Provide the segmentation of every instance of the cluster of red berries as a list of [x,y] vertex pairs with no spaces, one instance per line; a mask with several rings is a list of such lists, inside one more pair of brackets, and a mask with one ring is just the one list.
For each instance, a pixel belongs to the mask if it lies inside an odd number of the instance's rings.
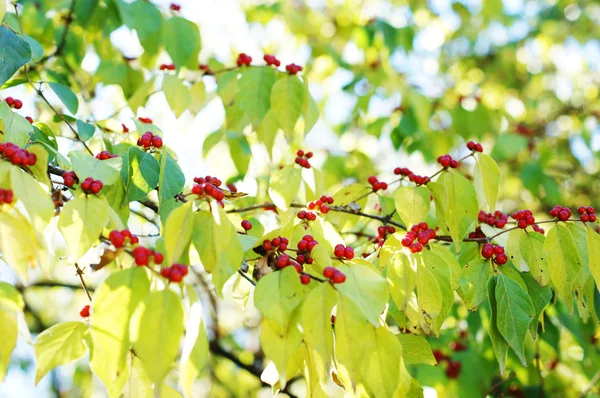
[[425,185],[429,183],[430,182],[430,178],[427,176],[420,176],[415,174],[411,174],[408,176],[410,181],[415,183],[417,185]]
[[395,227],[389,225],[387,226],[379,226],[377,230],[377,235],[374,239],[377,244],[380,248],[384,243],[387,235],[395,233],[396,231]]
[[485,259],[489,259],[495,256],[494,261],[499,265],[503,265],[509,260],[506,254],[503,246],[495,245],[487,243],[482,246],[481,254]]
[[[312,221],[316,220],[317,214],[309,211],[302,210],[297,213],[297,217],[302,220]],[[327,210],[328,212],[328,207]]]
[[188,272],[188,266],[181,264],[174,264],[170,267],[164,268],[161,271],[161,275],[166,278],[171,282],[179,283]]
[[550,212],[550,216],[557,218],[561,221],[565,221],[569,219],[570,218],[572,214],[571,210],[567,207],[563,207],[559,205],[556,205]]
[[394,170],[394,174],[396,175],[409,176],[413,174],[411,170],[407,168],[396,167]]
[[578,213],[580,214],[580,220],[583,222],[595,222],[597,218],[595,214],[595,209],[591,206],[586,207],[581,205],[578,209]]
[[241,223],[242,228],[246,231],[248,231],[252,229],[252,227],[253,227],[251,222],[247,220],[243,220]]
[[468,141],[466,145],[469,150],[477,152],[483,152],[483,148],[481,144],[480,143],[476,143],[473,141]]
[[296,259],[299,264],[313,264],[314,259],[310,257],[311,252],[318,243],[312,235],[305,235],[297,244],[298,253]]
[[423,246],[428,244],[429,240],[436,238],[436,231],[428,227],[427,223],[422,222],[411,227],[410,232],[409,230],[403,239],[402,238],[401,244],[405,247],[409,248],[410,252],[413,253],[421,252],[423,250]]
[[309,163],[308,159],[312,158],[313,154],[312,152],[308,152],[306,153],[302,150],[301,149],[297,151],[297,156],[294,162],[304,168],[310,169],[311,167],[310,163]]
[[198,69],[202,71],[207,75],[212,75],[213,72],[212,71],[209,65],[205,64],[199,64]]
[[540,225],[537,224],[533,224],[532,227],[534,231],[539,233],[544,234],[544,229],[538,226]]
[[222,201],[224,197],[224,194],[220,187],[223,182],[217,178],[209,175],[203,177],[195,177],[194,180],[195,184],[192,188],[192,193],[200,196],[201,195],[206,194],[218,201]]
[[105,160],[118,157],[118,155],[114,155],[107,151],[102,151],[96,155],[96,159],[103,160]]
[[303,70],[303,67],[293,63],[286,66],[286,69],[290,75],[295,75]]
[[334,284],[339,284],[345,282],[346,278],[345,274],[333,267],[330,266],[325,268],[323,272],[323,276],[328,279]]
[[350,260],[354,258],[354,249],[350,246],[344,246],[343,244],[339,244],[335,246],[334,251],[334,255],[339,258],[342,259],[346,259]]
[[143,123],[147,124],[151,124],[153,123],[152,119],[143,117],[138,117],[138,120]]
[[81,309],[79,313],[82,318],[86,318],[90,316],[90,305],[86,305]]
[[442,167],[446,168],[450,167],[451,168],[457,168],[459,165],[458,161],[452,158],[451,155],[447,154],[445,155],[437,157],[437,161]]
[[0,205],[5,204],[12,204],[13,200],[13,191],[9,189],[0,189]]
[[101,191],[103,187],[103,183],[99,180],[95,180],[91,177],[87,177],[81,184],[81,187],[84,192],[84,193],[89,194],[89,193],[93,194],[97,194]]
[[464,351],[465,351],[468,349],[467,345],[460,341],[452,341],[449,345],[450,349],[457,352]]
[[512,214],[511,217],[517,221],[517,226],[522,229],[528,228],[527,227],[527,226],[535,224],[535,219],[532,214],[533,213],[529,210],[521,210]]
[[137,145],[141,146],[146,149],[150,148],[152,146],[155,148],[161,148],[163,145],[163,141],[161,137],[157,135],[154,135],[151,131],[147,131],[138,139],[137,144]]
[[327,214],[329,212],[330,208],[327,204],[332,204],[334,203],[334,199],[325,195],[322,195],[318,200],[310,202],[307,204],[308,209],[312,210],[316,208],[323,214]]
[[452,360],[450,356],[445,355],[441,350],[437,349],[433,351],[433,355],[436,360],[439,364],[446,362],[446,367],[445,372],[447,377],[451,379],[455,379],[459,377],[462,366],[462,362]]
[[486,238],[486,236],[483,232],[480,227],[476,227],[475,231],[474,232],[470,232],[468,236],[470,240],[471,239],[481,239]]
[[20,148],[15,144],[11,142],[7,142],[5,143],[0,143],[0,153],[4,158],[8,160],[13,164],[19,166],[32,166],[36,164],[37,158],[35,154],[28,151]]
[[5,101],[10,108],[13,108],[18,110],[21,109],[23,104],[21,100],[12,98],[13,97],[6,97]]
[[242,54],[239,54],[236,62],[238,67],[245,66],[250,66],[253,58],[244,53],[240,53]]
[[277,67],[278,67],[282,64],[281,63],[275,56],[271,55],[265,54],[263,58],[266,63],[270,66],[273,65]]
[[180,11],[181,7],[180,5],[175,3],[171,3],[170,6],[170,10],[175,11]]
[[[112,230],[109,234],[109,239],[113,246],[118,249],[124,246],[127,242],[132,245],[139,243],[139,239],[137,236],[133,236],[129,230],[126,229],[121,231],[117,230]],[[160,257],[162,263],[162,254],[157,253]]]
[[271,240],[264,240],[262,246],[265,251],[270,251],[276,248],[281,252],[283,252],[288,249],[287,248],[289,241],[288,239],[284,237],[279,236]]
[[176,69],[175,64],[161,64],[159,68],[162,71],[167,70],[172,71]]
[[72,188],[75,183],[80,181],[79,180],[74,171],[64,171],[62,175],[64,181],[64,185],[70,188]]
[[160,264],[164,261],[164,257],[161,252],[156,252],[150,249],[146,248],[142,246],[137,246],[133,249],[132,253],[135,262],[137,266],[147,266],[152,258],[155,264]]
[[371,176],[368,178],[368,182],[371,186],[374,192],[376,192],[380,190],[385,190],[388,188],[388,184],[385,182],[380,182],[375,176]]
[[478,218],[479,222],[486,223],[490,226],[494,226],[498,228],[504,228],[508,220],[508,214],[503,213],[497,209],[494,213],[487,213],[483,211],[479,211]]
[[277,257],[276,264],[279,269],[282,269],[288,266],[294,266],[294,267],[298,273],[302,272],[303,268],[298,262],[293,260],[288,254],[282,253]]

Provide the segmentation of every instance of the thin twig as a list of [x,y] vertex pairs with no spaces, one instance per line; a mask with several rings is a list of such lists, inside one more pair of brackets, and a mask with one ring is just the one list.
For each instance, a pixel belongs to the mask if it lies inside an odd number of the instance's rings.
[[78,276],[81,282],[81,285],[84,290],[86,293],[90,302],[92,301],[92,297],[88,288],[85,282],[83,277],[84,271],[79,267],[77,263],[75,263],[76,273]]
[[250,278],[247,274],[240,269],[239,268],[237,272],[245,279],[253,285],[256,286],[256,282]]

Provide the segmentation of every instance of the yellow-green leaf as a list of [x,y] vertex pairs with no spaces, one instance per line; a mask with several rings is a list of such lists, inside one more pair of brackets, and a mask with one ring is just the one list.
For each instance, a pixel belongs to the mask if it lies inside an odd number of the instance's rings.
[[103,360],[107,375],[110,380],[104,380],[105,383],[113,383],[118,377],[124,366],[131,345],[130,336],[130,319],[139,304],[150,291],[150,283],[147,271],[142,267],[135,267],[116,272],[108,277],[95,292],[93,302],[93,311],[91,321],[91,334],[96,348],[104,352]]
[[131,330],[134,350],[141,361],[152,380],[157,383],[161,382],[171,369],[178,353],[180,341],[183,335],[184,327],[184,312],[181,299],[178,295],[169,289],[151,293],[146,296],[133,319]]
[[27,274],[28,266],[36,263],[36,256],[37,244],[31,244],[36,239],[35,234],[25,218],[16,216],[0,211],[0,247],[4,260],[18,275],[24,281],[28,280]]
[[435,366],[437,362],[434,357],[430,346],[427,340],[422,336],[406,334],[399,334],[397,336],[402,345],[402,357],[406,365],[425,364]]
[[523,259],[527,265],[532,275],[540,285],[545,286],[550,282],[550,273],[548,265],[548,259],[545,255],[544,250],[544,245],[545,237],[541,234],[536,232],[522,233],[519,243],[519,251]]
[[415,225],[426,220],[430,205],[430,194],[426,187],[410,187],[409,186],[397,188],[395,195],[395,207],[398,214],[407,226]]
[[0,281],[0,307],[4,307],[5,309],[9,309],[13,311],[22,311],[24,307],[24,300],[22,295],[15,287],[8,283]]
[[16,167],[12,167],[10,173],[12,185],[12,189],[15,197],[23,203],[32,222],[34,229],[38,231],[43,231],[54,214],[54,206],[49,194],[33,177]]
[[91,195],[86,197],[75,198],[67,202],[60,215],[58,223],[58,228],[65,239],[69,252],[70,258],[74,261],[78,261],[92,246],[99,238],[102,231],[108,220],[109,216],[108,203],[104,200]]
[[121,168],[122,162],[122,158],[115,158],[103,161],[99,160],[92,156],[82,151],[72,151],[68,153],[73,168],[81,182],[82,181],[89,177],[102,181],[104,185],[110,185],[114,183],[119,176],[119,171]]
[[190,89],[176,76],[168,73],[164,78],[162,87],[166,98],[172,110],[177,118],[186,110],[187,110],[191,102],[191,98]]
[[193,114],[197,114],[203,109],[206,104],[206,89],[205,85],[203,81],[196,81],[191,87],[189,91],[190,95],[190,102],[189,109]]
[[290,266],[285,268],[280,271],[270,273],[260,279],[256,286],[254,293],[254,302],[256,307],[261,313],[265,317],[271,320],[283,330],[286,330],[291,316],[296,307],[302,302],[307,292],[307,288],[300,283],[299,276],[295,268]]
[[591,228],[589,226],[587,229],[587,241],[589,257],[589,266],[593,277],[596,283],[600,291],[600,235]]
[[128,173],[126,186],[128,202],[136,201],[144,198],[158,185],[159,181],[160,166],[158,162],[152,154],[141,150],[137,147],[131,147],[128,152]]
[[299,326],[299,320],[301,312],[301,308],[297,308],[293,313],[287,326],[283,329],[275,322],[268,318],[264,318],[261,324],[260,342],[266,356],[269,360],[273,361],[280,376],[280,382],[284,384],[290,374],[287,372],[292,362],[292,358],[296,352],[302,341],[302,333]]
[[550,259],[549,264],[550,277],[556,289],[571,311],[573,313],[573,286],[582,267],[581,261],[573,240],[570,230],[565,226],[561,224],[556,224],[548,233],[543,248],[546,258]]
[[290,205],[293,201],[300,187],[302,180],[302,176],[301,169],[297,167],[291,166],[275,171],[271,176],[270,183],[268,191],[270,198],[276,206],[286,212]]
[[276,79],[276,73],[274,69],[269,67],[258,67],[256,68],[247,68],[242,71],[241,77],[237,84],[237,88],[236,99],[240,108],[247,113],[254,126],[258,126],[271,107],[271,91]]
[[[27,144],[30,135],[33,131],[33,127],[26,119],[15,112],[12,111],[5,101],[1,101],[0,104],[0,128],[4,133],[4,142],[11,142],[22,148]],[[7,28],[0,26],[0,43],[2,39],[2,30]],[[0,81],[2,78],[2,66],[0,66]]]
[[186,257],[188,252],[192,237],[192,233],[194,225],[194,214],[192,208],[192,202],[188,202],[172,211],[167,219],[164,231],[164,236],[166,260],[166,264],[178,263],[181,259]]
[[402,252],[398,252],[396,256],[393,257],[387,268],[387,278],[391,295],[397,307],[402,311],[406,311],[409,301],[416,286],[416,272],[410,262],[409,257]]
[[34,347],[36,363],[36,384],[51,370],[56,367],[61,365],[65,365],[83,356],[87,350],[83,342],[83,337],[88,328],[86,324],[82,322],[63,322],[55,325],[39,334],[34,343]]
[[487,283],[492,273],[491,268],[487,260],[477,258],[467,263],[463,269],[460,279],[460,288],[457,292],[463,300],[469,310],[476,310],[485,299],[487,293],[486,290]]
[[8,309],[5,309],[0,306],[0,336],[3,336],[0,339],[0,382],[3,381],[9,365],[11,355],[17,341],[18,333],[17,313]]
[[496,208],[496,202],[498,194],[498,190],[502,175],[501,170],[493,159],[488,155],[481,153],[477,157],[478,159],[474,175],[474,182],[477,195],[480,204],[487,204],[488,211],[493,212]]
[[282,77],[273,85],[270,99],[271,107],[277,119],[280,128],[284,130],[286,137],[290,140],[293,134],[294,128],[304,108],[305,90],[304,85],[296,75],[287,75]]
[[508,344],[500,332],[497,325],[498,319],[498,304],[496,298],[497,277],[494,276],[488,280],[487,285],[488,298],[491,312],[490,315],[490,323],[488,329],[494,352],[500,367],[500,373],[503,374],[505,369],[505,364],[508,352]]

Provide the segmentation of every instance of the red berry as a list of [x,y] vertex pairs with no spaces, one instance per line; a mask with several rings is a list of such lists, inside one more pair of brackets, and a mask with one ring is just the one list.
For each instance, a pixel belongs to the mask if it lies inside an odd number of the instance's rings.
[[449,360],[448,363],[448,367],[447,367],[445,372],[448,378],[452,379],[456,379],[459,377],[461,370],[462,366],[461,362]]
[[340,244],[339,244],[335,246],[334,251],[334,255],[339,258],[343,258],[345,254],[345,249],[344,245]]
[[310,279],[309,275],[305,274],[301,274],[300,276],[300,280],[303,285],[305,285],[309,284],[311,279]]
[[468,141],[466,145],[469,150],[473,151],[475,148],[475,143],[472,141]]
[[277,265],[279,268],[283,268],[289,265],[290,259],[290,257],[286,254],[282,254],[277,260]]
[[161,137],[157,136],[153,136],[151,142],[152,140],[152,145],[156,148],[160,148],[163,146],[163,142]]
[[483,152],[483,148],[481,144],[477,143],[476,143],[474,148],[475,150],[476,151],[481,153]]
[[494,246],[493,251],[494,254],[497,255],[503,254],[505,252],[504,247],[500,246]]
[[587,214],[581,214],[580,219],[583,222],[588,222],[589,220],[589,215]]
[[164,257],[162,253],[158,252],[157,251],[154,255],[154,262],[157,264],[162,264],[163,260],[164,262]]
[[119,248],[123,246],[125,239],[125,237],[119,231],[115,230],[112,230],[109,235],[109,239],[113,245],[117,248]]
[[354,249],[351,247],[349,246],[345,248],[345,257],[349,260],[353,259],[354,257]]
[[318,244],[318,242],[313,240],[314,241],[309,242],[307,246],[307,250],[310,252],[312,251],[314,247]]
[[311,235],[307,235],[303,236],[302,240],[304,240],[308,242],[314,241],[314,237]]
[[400,175],[402,171],[400,167],[398,167],[394,169],[394,174],[396,175]]
[[506,262],[508,261],[508,258],[506,254],[503,253],[498,255],[495,257],[495,261],[498,265],[502,265],[507,263]]
[[15,99],[14,102],[14,108],[18,110],[22,108],[22,101],[18,99]]
[[149,258],[147,254],[140,254],[134,257],[135,264],[139,266],[144,266],[148,265],[149,261]]
[[297,245],[298,250],[303,251],[307,250],[309,242],[303,239],[304,240],[300,240]]
[[531,225],[535,223],[535,220],[533,216],[531,215],[529,215],[525,218],[525,222],[526,221],[528,225]]
[[80,313],[79,313],[82,318],[86,318],[89,317],[90,313],[90,305],[86,305],[81,309]]
[[279,238],[273,238],[271,242],[273,246],[278,247],[281,243],[281,239]]
[[252,229],[252,224],[251,222],[247,220],[243,220],[241,224],[242,228],[247,231]]
[[332,278],[337,270],[333,267],[329,266],[324,269],[323,274],[324,277],[330,279]]
[[177,269],[172,269],[170,273],[169,274],[169,280],[172,282],[179,283],[183,278],[183,276],[181,272]]
[[335,270],[333,277],[331,278],[334,284],[339,284],[345,282],[346,278],[345,274],[338,270]]
[[168,268],[163,268],[161,271],[161,276],[162,276],[168,279],[170,278],[170,274],[172,270],[169,266]]
[[562,221],[564,221],[568,220],[570,215],[569,214],[567,211],[563,210],[558,213],[558,219]]
[[296,260],[299,264],[303,264],[306,263],[307,259],[306,256],[302,254],[298,254],[296,258]]
[[374,176],[370,176],[368,179],[369,184],[373,185],[374,184],[377,182],[377,178]]
[[89,191],[89,190],[91,186],[91,182],[87,180],[82,183],[81,182],[81,187],[83,191]]
[[91,184],[90,189],[91,193],[95,194],[99,193],[102,188],[102,186],[96,182],[95,182]]
[[484,258],[488,259],[492,257],[494,253],[493,248],[494,247],[490,244],[485,244],[482,249],[481,254]]
[[272,245],[271,241],[267,240],[266,239],[263,243],[263,246],[264,250],[269,251],[272,249]]
[[593,212],[592,214],[589,214],[589,221],[592,222],[596,222],[597,217],[596,216]]
[[583,214],[587,212],[587,210],[585,206],[580,206],[578,209],[578,213],[581,214]]
[[591,206],[588,206],[586,210],[588,214],[592,214],[595,213],[595,209]]
[[519,228],[524,229],[526,228],[528,224],[527,225],[527,221],[522,219],[523,220],[519,220],[517,224]]

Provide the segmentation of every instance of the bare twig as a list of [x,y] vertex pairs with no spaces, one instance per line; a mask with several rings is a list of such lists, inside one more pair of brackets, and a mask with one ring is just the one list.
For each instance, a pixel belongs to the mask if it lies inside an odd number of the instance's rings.
[[83,277],[84,271],[79,267],[77,263],[75,263],[76,273],[78,276],[81,282],[81,285],[84,290],[85,291],[90,302],[92,301],[92,297]]

